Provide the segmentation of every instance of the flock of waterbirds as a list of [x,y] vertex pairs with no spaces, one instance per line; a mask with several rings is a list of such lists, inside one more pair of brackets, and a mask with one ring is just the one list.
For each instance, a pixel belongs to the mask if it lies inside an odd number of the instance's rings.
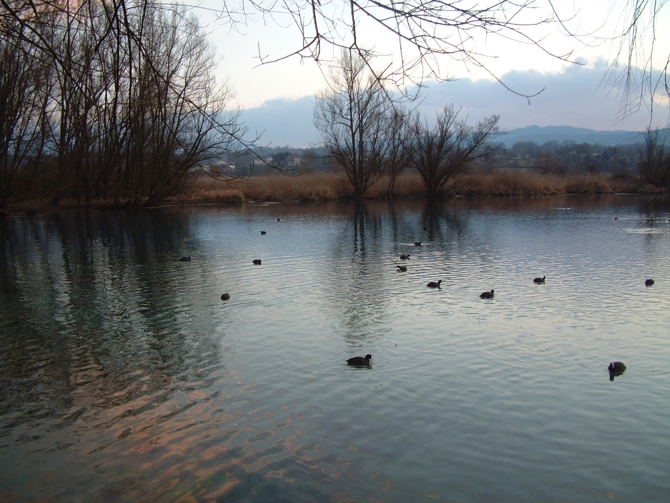
[[[618,376],[624,373],[626,367],[624,363],[619,361],[615,361],[610,363],[608,367],[610,381],[613,381],[614,377]],[[368,354],[364,357],[358,356],[347,359],[347,364],[353,366],[369,366],[372,355]],[[480,293],[480,299],[494,299],[494,289]],[[426,284],[428,288],[435,288],[440,289],[442,280],[436,282],[432,281]],[[545,284],[546,276],[534,278],[533,282],[537,284]],[[225,301],[230,300],[231,296],[228,292],[221,294],[221,300]],[[192,256],[184,256],[178,259],[182,262],[192,262]],[[404,265],[395,265],[399,272],[407,272],[408,268]],[[405,261],[410,260],[410,254],[400,254],[399,259]],[[645,279],[645,286],[648,287],[654,285],[654,279]],[[259,266],[263,264],[261,259],[254,259],[252,263]],[[421,246],[422,242],[416,241],[413,245]],[[267,235],[267,231],[261,230],[260,235]],[[276,221],[280,221],[279,217]]]

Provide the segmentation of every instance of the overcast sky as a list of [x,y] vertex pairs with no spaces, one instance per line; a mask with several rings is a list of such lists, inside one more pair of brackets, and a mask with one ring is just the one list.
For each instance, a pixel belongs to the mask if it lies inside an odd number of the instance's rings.
[[[495,81],[483,80],[474,81],[466,78],[455,81],[429,85],[424,92],[425,98],[419,106],[421,111],[431,116],[444,106],[452,103],[462,107],[461,115],[473,124],[485,117],[495,114],[500,115],[500,127],[507,130],[533,125],[542,126],[570,126],[600,130],[645,130],[649,125],[650,116],[648,108],[644,107],[622,118],[621,109],[623,96],[621,90],[607,85],[605,80],[605,63],[592,67],[572,66],[559,73],[542,74],[532,70],[510,72],[504,76],[506,84],[513,88],[529,92],[544,89],[539,95],[529,100],[514,94]],[[276,146],[308,147],[317,145],[319,138],[312,122],[314,97],[310,95],[302,98],[292,99],[280,98],[268,101],[261,106],[244,110],[242,117],[252,133],[263,133],[261,143]],[[653,114],[658,125],[666,126],[668,118],[668,107],[658,102]]]
[[[473,122],[494,114],[500,115],[500,126],[507,129],[529,126],[565,125],[602,130],[642,130],[649,126],[666,126],[670,117],[667,94],[661,93],[653,105],[655,114],[651,118],[648,102],[632,113],[622,113],[622,104],[626,97],[622,89],[606,78],[607,62],[612,60],[618,46],[605,39],[618,31],[627,17],[623,9],[630,3],[626,0],[592,0],[581,5],[570,2],[561,2],[562,16],[571,23],[569,29],[583,33],[597,33],[600,38],[568,37],[558,29],[533,34],[543,38],[543,45],[556,54],[571,53],[570,59],[584,64],[570,64],[549,55],[532,45],[524,45],[493,37],[476,40],[478,50],[490,55],[486,66],[509,87],[521,93],[532,94],[544,89],[539,95],[529,100],[509,91],[478,69],[444,61],[445,73],[457,77],[455,81],[439,83],[427,81],[420,109],[430,115],[447,104],[462,106],[464,115]],[[201,21],[215,46],[220,59],[216,79],[227,82],[236,94],[235,104],[244,110],[242,117],[252,132],[263,132],[262,143],[280,146],[304,147],[318,144],[318,136],[312,124],[313,98],[316,92],[326,87],[322,67],[310,60],[301,60],[295,57],[275,63],[258,66],[259,54],[272,58],[288,54],[301,43],[297,31],[288,19],[263,20],[260,16],[252,16],[233,30],[203,10]],[[670,53],[670,29],[661,28],[657,30],[656,50],[660,57],[655,64],[660,67]],[[391,47],[394,42],[372,27],[366,34],[376,49]],[[657,19],[657,27],[670,26],[670,5],[665,5]],[[205,5],[218,6],[222,0],[205,0]],[[397,62],[397,56],[389,49],[388,62]],[[539,0],[537,5],[549,6]]]

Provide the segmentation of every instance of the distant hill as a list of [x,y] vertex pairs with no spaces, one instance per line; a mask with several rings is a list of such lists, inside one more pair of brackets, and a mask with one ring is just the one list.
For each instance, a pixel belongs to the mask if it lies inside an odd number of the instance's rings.
[[554,141],[561,143],[565,141],[572,141],[579,143],[601,144],[607,146],[613,146],[621,144],[634,144],[643,142],[642,132],[621,130],[611,131],[598,131],[590,129],[567,126],[549,126],[545,127],[533,126],[511,130],[506,134],[501,136],[499,140],[504,143],[506,147],[510,147],[518,142],[534,142],[541,145],[547,142]]

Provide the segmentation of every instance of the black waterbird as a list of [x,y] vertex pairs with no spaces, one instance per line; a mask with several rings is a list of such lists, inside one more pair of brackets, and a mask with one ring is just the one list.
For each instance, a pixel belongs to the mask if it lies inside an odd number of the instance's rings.
[[609,375],[609,380],[612,381],[614,380],[614,377],[617,377],[623,374],[626,369],[625,363],[618,361],[614,362],[611,362],[608,367]]
[[608,367],[608,371],[613,372],[622,372],[626,370],[626,367],[624,363],[619,361],[614,361],[616,362],[611,362]]
[[355,365],[360,366],[365,365],[369,365],[370,361],[372,357],[369,353],[364,357],[358,356],[350,358],[347,360],[347,364],[350,365]]

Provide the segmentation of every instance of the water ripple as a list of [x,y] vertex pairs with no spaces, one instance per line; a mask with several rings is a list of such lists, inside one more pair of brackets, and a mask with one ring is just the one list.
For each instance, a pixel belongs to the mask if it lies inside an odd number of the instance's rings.
[[[425,207],[419,202],[340,204],[317,206],[269,205],[90,214],[76,213],[4,219],[3,245],[8,252],[0,265],[0,466],[0,493],[10,500],[46,498],[63,501],[233,500],[340,501],[491,500],[514,501],[619,499],[625,501],[664,501],[670,489],[664,477],[670,437],[665,433],[670,379],[667,367],[670,298],[664,285],[670,272],[666,227],[650,227],[633,199],[598,199],[586,204],[583,199],[528,201],[457,201],[444,207]],[[627,362],[627,372],[611,381],[607,364],[615,359]],[[372,353],[370,367],[348,367],[346,358]],[[494,300],[481,300],[478,294],[495,288]],[[440,289],[428,289],[426,282],[442,280]],[[647,276],[657,279],[653,288],[643,285]],[[192,262],[178,262],[181,255],[192,255]],[[612,464],[611,452],[623,454]],[[546,275],[544,285],[531,280]]]

